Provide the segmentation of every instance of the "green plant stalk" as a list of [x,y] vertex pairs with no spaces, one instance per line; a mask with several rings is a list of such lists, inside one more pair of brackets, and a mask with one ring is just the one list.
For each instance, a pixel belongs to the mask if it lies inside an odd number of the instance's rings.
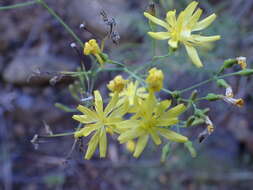
[[13,4],[15,5],[4,6],[0,7],[0,11],[5,10],[13,9],[18,8],[29,6],[37,3],[37,1],[35,0],[31,1],[29,1],[21,3]]
[[75,132],[68,132],[66,133],[62,133],[50,135],[45,136],[41,135],[39,135],[39,138],[47,138],[60,137],[73,135]]
[[42,5],[52,16],[60,22],[60,23],[70,34],[79,44],[82,48],[83,47],[83,43],[81,39],[77,36],[71,28],[63,21],[53,9],[48,6],[44,0],[37,0],[37,3]]
[[236,72],[230,73],[229,74],[225,74],[220,76],[216,76],[201,82],[190,87],[182,90],[179,90],[179,93],[183,93],[194,89],[208,83],[218,79],[220,79],[232,76],[239,75],[239,73],[240,71]]

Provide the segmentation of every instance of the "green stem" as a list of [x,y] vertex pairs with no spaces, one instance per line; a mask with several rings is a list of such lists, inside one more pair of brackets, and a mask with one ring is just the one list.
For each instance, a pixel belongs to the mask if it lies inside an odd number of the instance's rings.
[[239,75],[240,70],[239,72],[235,72],[227,74],[221,75],[222,76],[213,77],[204,81],[201,82],[190,87],[179,91],[179,93],[183,93],[194,89],[208,83],[218,79],[220,79],[232,76]]
[[52,135],[44,136],[40,135],[39,137],[43,138],[47,138],[60,137],[73,135],[75,132],[68,132],[66,133],[61,133]]
[[81,39],[77,36],[71,28],[59,17],[55,11],[48,6],[44,0],[37,0],[37,3],[41,4],[53,17],[59,21],[62,26],[66,29],[79,44],[82,48],[83,47],[83,43]]
[[0,11],[5,10],[13,9],[18,8],[29,6],[37,3],[36,0],[32,0],[34,1],[29,1],[21,3],[13,4],[15,5],[4,6],[0,7]]

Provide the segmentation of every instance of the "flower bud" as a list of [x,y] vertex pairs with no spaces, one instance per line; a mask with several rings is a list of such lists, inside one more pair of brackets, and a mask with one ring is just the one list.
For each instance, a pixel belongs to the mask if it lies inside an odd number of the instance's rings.
[[147,84],[148,82],[149,88],[150,90],[155,92],[160,91],[163,86],[163,82],[164,76],[162,71],[158,69],[154,68],[153,67],[150,71],[149,69],[149,74],[146,80]]
[[109,90],[111,90],[113,92],[121,92],[124,88],[127,82],[127,80],[124,80],[121,75],[116,76],[113,80],[111,80],[107,86]]
[[222,98],[221,95],[216,94],[212,93],[209,93],[205,98],[205,99],[210,101],[214,101],[218,100]]

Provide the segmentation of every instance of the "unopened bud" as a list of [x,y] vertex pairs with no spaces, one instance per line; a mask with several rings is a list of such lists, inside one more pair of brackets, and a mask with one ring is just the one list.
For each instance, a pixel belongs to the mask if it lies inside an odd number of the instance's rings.
[[222,98],[221,95],[216,94],[212,93],[209,93],[205,98],[205,99],[210,101],[214,101],[218,100]]

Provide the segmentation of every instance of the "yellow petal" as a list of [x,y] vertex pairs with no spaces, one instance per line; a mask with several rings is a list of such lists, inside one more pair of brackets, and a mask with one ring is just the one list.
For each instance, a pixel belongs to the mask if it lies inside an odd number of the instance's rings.
[[100,93],[97,89],[95,92],[94,90],[95,104],[95,108],[98,114],[101,115],[103,114],[103,101]]
[[165,127],[166,126],[170,126],[178,123],[178,119],[176,118],[168,118],[166,119],[159,119],[157,123],[156,122],[156,126]]
[[97,131],[92,137],[88,144],[88,148],[85,155],[85,159],[89,159],[88,160],[91,158],[95,151],[99,141],[99,131]]
[[203,11],[201,10],[203,9],[197,9],[197,10],[190,18],[189,22],[187,26],[188,26],[191,30],[193,26],[194,27],[201,16]]
[[106,115],[110,113],[114,108],[115,110],[115,107],[119,99],[118,98],[118,93],[114,93],[110,101],[106,107],[104,112],[105,114]]
[[186,50],[188,55],[192,61],[193,63],[194,64],[198,67],[202,67],[203,65],[201,61],[195,48],[191,46],[185,44]]
[[101,129],[100,134],[99,147],[100,153],[100,157],[102,158],[106,156],[107,144],[107,140],[106,133],[105,129]]
[[151,136],[153,141],[154,141],[156,145],[157,145],[161,144],[161,140],[159,136],[156,131],[152,130],[151,129],[150,134]]
[[168,32],[148,32],[148,36],[149,35],[153,38],[159,40],[165,40],[170,38],[170,33]]
[[138,137],[138,136],[142,136],[144,133],[144,131],[137,128],[138,129],[132,129],[125,132],[121,134],[118,138],[118,140],[119,140],[121,144]]
[[134,154],[132,155],[137,158],[137,157],[141,156],[140,155],[143,151],[147,144],[149,137],[148,135],[143,135],[145,136],[142,136],[138,139]]
[[97,116],[96,112],[93,111],[81,105],[78,105],[77,110],[78,110],[85,114],[90,120],[95,120],[93,121],[97,120]]
[[197,22],[193,29],[193,31],[197,31],[202,30],[206,28],[216,19],[216,15],[214,14],[211,15],[204,19],[199,22]]
[[85,126],[81,129],[78,131],[76,131],[74,135],[75,137],[76,138],[84,136],[85,137],[89,135],[94,131],[101,127],[101,125],[96,123],[97,124],[90,124]]
[[193,43],[197,43],[201,45],[202,44],[215,41],[219,40],[221,38],[220,35],[208,36],[195,35],[191,35],[192,40],[189,40]]
[[172,10],[174,11],[168,11],[166,15],[166,20],[170,25],[172,27],[176,25],[176,10]]
[[168,42],[168,43],[172,48],[176,49],[178,46],[178,41],[173,39],[170,39]]
[[165,112],[163,116],[162,114],[162,119],[174,118],[181,114],[181,113],[185,111],[186,107],[182,104],[180,104],[172,108],[166,112]]
[[194,1],[190,3],[184,10],[185,14],[185,18],[187,19],[190,18],[191,14],[192,15],[198,4],[198,2]]
[[189,140],[188,139],[188,138],[180,134],[168,129],[162,128],[158,129],[158,131],[159,131],[161,135],[170,140],[174,142],[178,142],[183,143]]
[[86,115],[73,115],[72,118],[80,122],[80,123],[89,124],[87,123],[92,123],[98,120],[95,118],[91,118]]
[[168,29],[168,24],[162,20],[159,19],[146,12],[144,12],[144,16],[148,18],[148,19],[156,24],[161,26],[167,29]]

